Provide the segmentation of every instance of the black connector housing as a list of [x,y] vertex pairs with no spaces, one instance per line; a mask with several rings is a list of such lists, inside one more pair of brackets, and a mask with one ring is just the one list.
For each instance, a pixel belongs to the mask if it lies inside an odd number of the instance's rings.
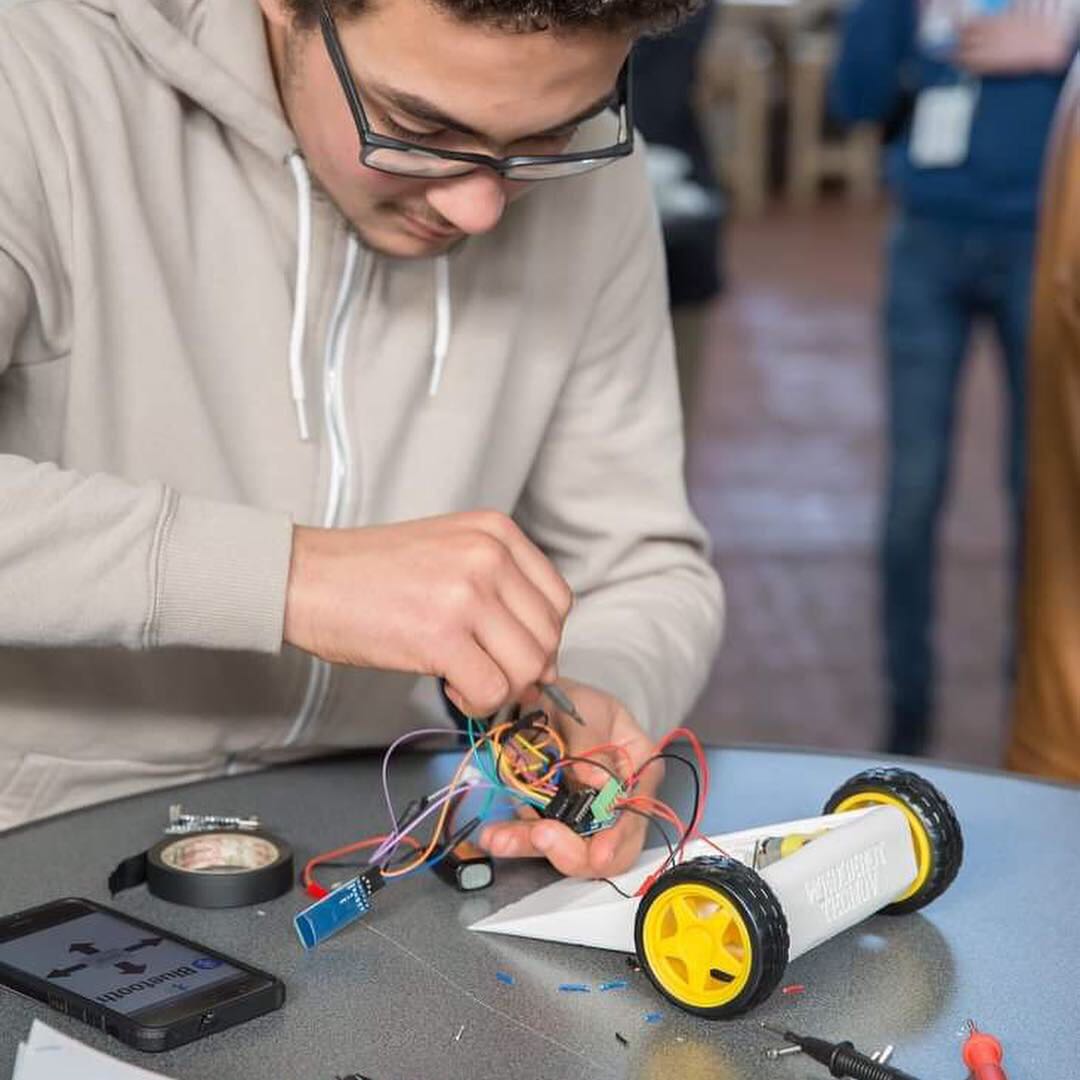
[[370,867],[357,875],[357,881],[361,883],[366,890],[369,897],[373,894],[382,889],[386,883],[380,868],[378,867]]
[[593,820],[591,812],[592,805],[598,794],[598,789],[590,787],[571,789],[563,779],[560,783],[556,793],[548,804],[541,812],[542,817],[558,821],[566,825],[580,835],[587,835],[596,830],[596,824]]

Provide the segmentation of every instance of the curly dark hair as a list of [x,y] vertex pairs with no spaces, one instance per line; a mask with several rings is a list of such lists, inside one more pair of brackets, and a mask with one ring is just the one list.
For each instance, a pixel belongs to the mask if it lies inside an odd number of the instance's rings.
[[[481,23],[515,32],[554,30],[592,30],[628,32],[635,35],[660,33],[673,28],[696,11],[705,0],[428,0],[433,4],[465,22]],[[310,27],[317,23],[322,0],[286,0],[298,26]],[[373,0],[329,0],[332,14],[346,18],[361,14]]]

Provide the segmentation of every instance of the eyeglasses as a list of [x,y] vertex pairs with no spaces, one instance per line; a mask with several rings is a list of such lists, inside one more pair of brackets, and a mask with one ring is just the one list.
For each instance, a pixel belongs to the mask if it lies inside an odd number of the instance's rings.
[[556,154],[498,157],[486,154],[433,148],[376,132],[370,124],[350,69],[329,6],[324,1],[320,11],[320,24],[326,48],[341,85],[358,131],[361,162],[371,168],[390,174],[425,179],[449,178],[464,175],[482,167],[490,169],[506,179],[528,181],[551,179],[581,174],[604,166],[619,158],[629,156],[633,150],[632,96],[630,86],[631,62],[629,56],[619,73],[612,108],[616,125],[615,142],[597,148]]

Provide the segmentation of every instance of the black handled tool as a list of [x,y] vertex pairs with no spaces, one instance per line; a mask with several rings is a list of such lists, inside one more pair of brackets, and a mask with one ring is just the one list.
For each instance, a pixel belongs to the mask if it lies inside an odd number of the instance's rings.
[[850,1041],[832,1043],[822,1039],[801,1035],[760,1022],[763,1028],[782,1037],[788,1042],[797,1046],[812,1059],[828,1067],[832,1076],[852,1080],[919,1080],[910,1074],[877,1062],[856,1050]]

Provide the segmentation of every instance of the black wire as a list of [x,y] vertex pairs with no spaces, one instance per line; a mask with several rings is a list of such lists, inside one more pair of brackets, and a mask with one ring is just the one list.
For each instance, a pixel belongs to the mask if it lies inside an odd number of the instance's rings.
[[[660,833],[669,852],[668,858],[662,866],[666,867],[668,862],[673,861],[675,854],[675,849],[668,835],[661,822],[646,812],[632,807],[622,807],[621,810],[644,818],[648,824],[654,825]],[[599,880],[609,885],[625,899],[634,899],[633,895],[628,893],[609,878],[600,878]]]
[[[651,756],[637,770],[636,775],[640,775],[649,764],[659,760],[669,759],[682,763],[690,772],[694,782],[694,792],[693,811],[685,831],[678,845],[680,849],[684,847],[694,827],[700,805],[701,791],[700,778],[695,764],[688,759],[669,751],[665,751]],[[669,865],[673,865],[676,857],[675,848],[657,819],[645,812],[630,807],[622,806],[620,810],[636,813],[656,825],[664,839],[670,853],[660,869],[666,869]],[[599,768],[622,785],[624,781],[614,770],[605,764],[594,759],[575,756],[565,756],[562,762],[583,764]],[[619,891],[618,887],[611,883]]]
[[[682,763],[690,772],[694,782],[694,794],[693,811],[689,823],[678,845],[680,849],[684,847],[693,829],[700,805],[701,789],[700,778],[695,764],[688,759],[669,751],[650,756],[637,770],[637,776],[650,764],[656,761],[667,759]],[[633,807],[621,806],[619,811],[632,813],[645,819],[647,823],[652,824],[660,833],[668,850],[668,856],[660,869],[665,869],[670,864],[674,864],[676,856],[676,846],[669,837],[661,821],[649,813]],[[566,764],[578,764],[598,768],[623,787],[624,781],[614,769],[599,760],[580,756],[568,755],[561,758],[560,762]],[[625,898],[629,899],[633,898],[607,877],[598,879],[609,885]],[[500,755],[503,746],[500,742]]]
[[[694,824],[697,819],[700,805],[701,793],[700,777],[696,765],[687,758],[669,751],[664,751],[649,758],[638,770],[639,776],[648,765],[657,760],[672,760],[682,763],[690,772],[694,782],[694,796],[693,807],[690,819],[679,845],[680,850],[685,846],[694,828]],[[674,863],[674,852],[668,861]]]
[[597,880],[610,886],[622,897],[626,899],[634,899],[633,895],[627,892],[610,879],[606,878],[601,878]]
[[559,759],[560,763],[582,764],[595,767],[605,772],[623,787],[623,779],[616,773],[614,769],[595,759],[578,756],[565,756]]

